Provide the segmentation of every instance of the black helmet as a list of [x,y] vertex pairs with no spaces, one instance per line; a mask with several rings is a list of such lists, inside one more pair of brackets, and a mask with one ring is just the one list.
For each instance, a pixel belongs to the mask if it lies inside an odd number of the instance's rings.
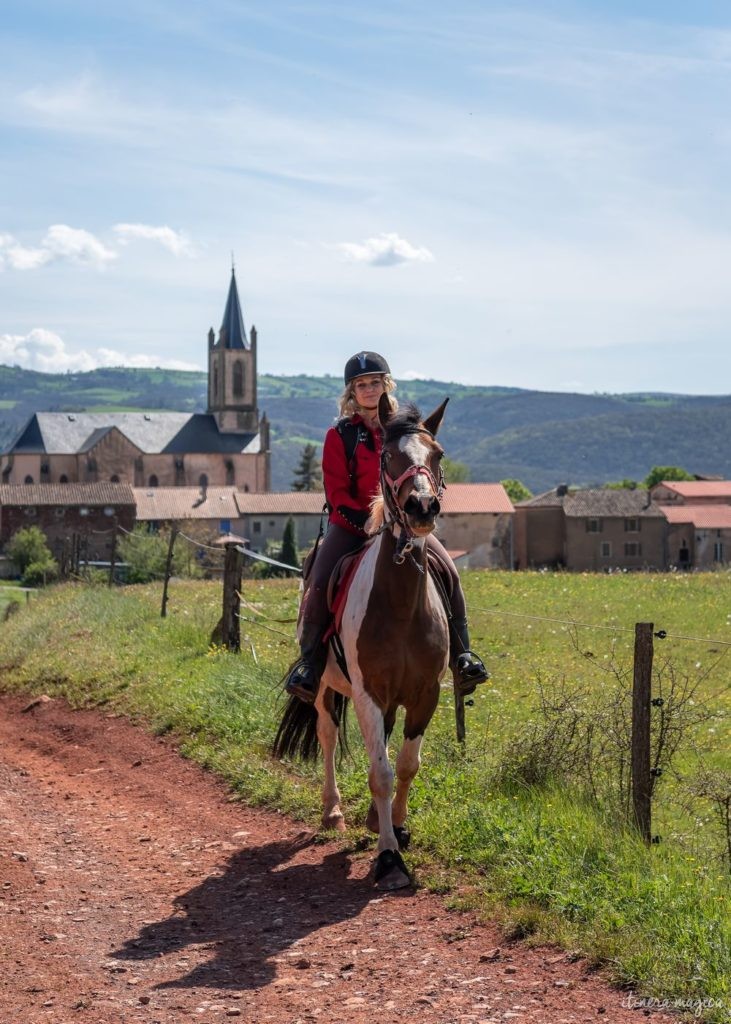
[[344,380],[346,385],[354,379],[360,376],[372,374],[390,374],[390,369],[386,360],[379,353],[363,351],[353,356],[346,363],[344,374]]

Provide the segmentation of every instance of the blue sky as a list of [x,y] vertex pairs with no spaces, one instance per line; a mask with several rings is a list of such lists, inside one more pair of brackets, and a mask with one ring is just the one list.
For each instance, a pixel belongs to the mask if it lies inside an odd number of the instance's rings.
[[227,0],[128,0],[123,5],[61,0],[4,0],[0,37],[0,361],[47,370],[83,369],[100,364],[205,366],[207,329],[220,326],[234,251],[246,325],[258,327],[260,372],[337,374],[351,352],[370,347],[386,354],[396,375],[557,390],[729,393],[731,301],[731,12],[722,4],[414,2],[250,3]]

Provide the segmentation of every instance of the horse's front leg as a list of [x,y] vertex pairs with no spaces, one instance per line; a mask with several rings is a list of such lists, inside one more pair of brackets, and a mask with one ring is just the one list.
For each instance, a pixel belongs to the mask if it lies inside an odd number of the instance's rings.
[[324,779],[322,793],[323,810],[321,823],[323,828],[333,828],[341,831],[345,831],[344,817],[340,806],[341,796],[336,783],[335,766],[335,753],[338,736],[338,726],[333,715],[333,691],[322,683],[315,705],[318,713],[317,724],[317,736],[323,753],[324,767]]
[[419,735],[412,739],[404,739],[396,761],[396,790],[392,807],[392,821],[394,826],[403,827],[407,816],[408,802],[408,797],[411,785],[420,767],[420,752],[423,735]]
[[378,841],[375,880],[378,887],[385,890],[402,888],[411,884],[407,870],[398,850],[398,842],[393,828],[391,802],[393,790],[394,774],[389,761],[385,737],[383,712],[362,689],[356,698],[354,691],[354,704],[370,763],[368,779],[372,800],[378,815]]

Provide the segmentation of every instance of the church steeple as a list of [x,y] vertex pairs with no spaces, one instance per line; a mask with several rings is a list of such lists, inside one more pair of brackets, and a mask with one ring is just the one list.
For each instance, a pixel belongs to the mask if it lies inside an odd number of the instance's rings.
[[232,266],[230,285],[221,327],[219,333],[219,344],[225,349],[249,349],[238,292],[234,266]]
[[222,323],[217,342],[211,329],[208,336],[209,375],[208,386],[208,412],[214,414],[219,430],[223,433],[256,433],[259,429],[256,388],[257,330],[252,326],[250,337],[246,335],[233,263],[230,284]]

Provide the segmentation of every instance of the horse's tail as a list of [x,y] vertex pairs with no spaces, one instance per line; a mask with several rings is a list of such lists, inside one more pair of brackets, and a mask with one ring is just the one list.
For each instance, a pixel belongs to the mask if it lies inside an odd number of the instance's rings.
[[[304,761],[317,761],[319,746],[317,734],[317,721],[318,713],[314,705],[306,703],[292,695],[287,702],[271,750],[272,755],[278,759],[288,758],[293,759],[298,758]],[[347,712],[349,701],[344,695],[331,691],[327,709],[338,727],[338,740],[340,757],[349,752],[347,741]]]

